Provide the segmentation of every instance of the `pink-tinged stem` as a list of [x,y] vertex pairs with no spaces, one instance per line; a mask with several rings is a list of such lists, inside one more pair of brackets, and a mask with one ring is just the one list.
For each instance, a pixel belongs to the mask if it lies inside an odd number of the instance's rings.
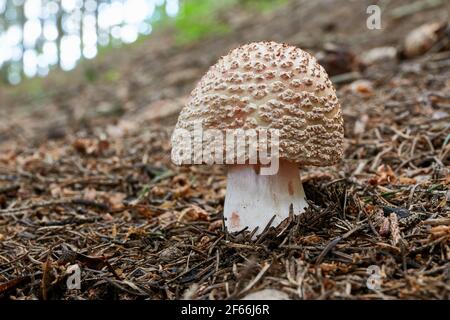
[[292,203],[294,214],[299,214],[305,211],[307,204],[297,165],[286,161],[281,161],[278,173],[274,175],[260,175],[256,167],[252,165],[233,165],[228,167],[227,186],[224,210],[225,225],[229,233],[239,231],[246,227],[252,232],[257,226],[258,229],[255,235],[261,233],[274,215],[276,216],[271,226],[276,226],[289,216],[289,208]]

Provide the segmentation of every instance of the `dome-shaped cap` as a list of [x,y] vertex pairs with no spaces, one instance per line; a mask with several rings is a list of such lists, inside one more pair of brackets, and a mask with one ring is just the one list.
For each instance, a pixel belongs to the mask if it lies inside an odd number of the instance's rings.
[[[280,145],[279,150],[279,158],[303,165],[325,166],[335,164],[343,155],[343,121],[341,109],[335,90],[324,68],[308,53],[294,46],[272,42],[257,42],[244,45],[231,51],[208,70],[192,92],[190,98],[180,114],[176,128],[192,130],[195,123],[200,123],[203,129],[218,129],[224,131],[231,129],[278,129]],[[172,146],[175,150],[182,147],[183,141],[174,135],[172,139]]]

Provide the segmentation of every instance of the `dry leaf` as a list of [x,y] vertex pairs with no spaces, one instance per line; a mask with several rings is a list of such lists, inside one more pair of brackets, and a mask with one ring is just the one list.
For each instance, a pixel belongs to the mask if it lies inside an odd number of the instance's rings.
[[431,228],[430,232],[433,240],[447,235],[448,236],[450,237],[450,226],[438,226]]
[[223,221],[221,220],[217,220],[213,221],[210,225],[209,224],[208,231],[214,231],[220,229],[222,229],[223,225]]
[[97,195],[97,191],[93,188],[86,188],[83,193],[83,198],[87,200],[94,201],[96,199]]
[[416,179],[403,176],[400,176],[398,179],[398,183],[404,185],[413,185],[417,183],[417,181]]
[[107,197],[107,201],[109,202],[110,206],[113,210],[118,210],[123,208],[124,206],[123,202],[126,197],[126,194],[118,192],[114,193],[109,193]]
[[369,180],[369,183],[373,185],[381,185],[392,184],[397,182],[397,178],[394,172],[390,166],[389,165],[385,165],[383,164],[378,167],[375,177],[374,177]]
[[373,91],[374,91],[372,82],[367,80],[357,80],[353,82],[352,82],[349,87],[351,92],[359,95],[363,97],[369,97],[373,95]]
[[203,209],[195,205],[191,205],[190,207],[183,210],[180,215],[178,219],[178,221],[199,221],[197,220],[204,221],[208,221],[209,219],[209,214]]

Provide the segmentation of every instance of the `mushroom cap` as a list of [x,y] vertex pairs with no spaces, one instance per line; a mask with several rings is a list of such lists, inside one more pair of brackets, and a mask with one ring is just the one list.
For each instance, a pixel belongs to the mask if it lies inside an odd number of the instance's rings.
[[[335,90],[324,68],[308,53],[294,46],[272,42],[256,42],[241,46],[231,51],[208,70],[194,89],[187,103],[181,112],[175,129],[193,130],[195,124],[201,123],[202,129],[218,129],[224,132],[239,129],[252,129],[258,130],[279,129],[279,158],[302,165],[328,166],[339,161],[343,153],[343,121],[341,109]],[[180,138],[172,135],[172,146],[175,150],[184,146]],[[208,140],[202,142],[208,144]]]

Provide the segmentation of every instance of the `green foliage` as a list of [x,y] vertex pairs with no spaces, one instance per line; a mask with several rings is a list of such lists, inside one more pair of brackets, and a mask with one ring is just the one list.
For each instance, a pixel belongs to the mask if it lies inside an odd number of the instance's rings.
[[119,80],[121,76],[120,71],[115,69],[110,69],[105,73],[104,78],[107,82],[115,82]]
[[232,30],[230,28],[226,23],[222,22],[218,19],[218,12],[226,7],[237,3],[237,0],[224,0],[220,1],[204,0],[186,0],[181,2],[180,12],[174,19],[174,25],[177,30],[177,42],[183,44],[195,41],[211,35],[223,34]]
[[110,82],[116,82],[120,79],[121,75],[119,70],[113,68],[106,71],[101,74],[100,74],[92,65],[88,66],[84,69],[84,75],[85,79],[89,82],[95,82],[99,80],[101,81]]
[[282,6],[288,3],[290,1],[288,0],[243,0],[243,4],[249,9],[256,10],[265,13],[269,12]]
[[[233,6],[239,6],[244,10],[250,10],[264,13],[269,12],[289,2],[289,0],[200,0],[185,0],[181,2],[180,13],[174,18],[173,25],[175,26],[177,34],[176,39],[179,44],[184,44],[196,41],[204,38],[208,36],[225,34],[231,31],[231,27],[225,22],[220,20],[219,13],[225,11]],[[162,13],[161,20],[163,23],[170,19]]]
[[87,67],[84,71],[84,73],[85,77],[88,82],[95,82],[97,80],[98,76],[98,75],[95,69],[91,67]]

